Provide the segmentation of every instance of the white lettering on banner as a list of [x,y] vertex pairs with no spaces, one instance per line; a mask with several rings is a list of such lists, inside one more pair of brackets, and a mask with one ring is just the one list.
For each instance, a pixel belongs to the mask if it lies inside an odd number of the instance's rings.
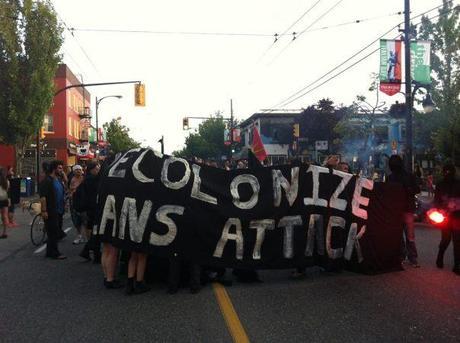
[[180,206],[170,205],[164,205],[157,210],[156,214],[156,218],[158,222],[165,224],[168,228],[168,233],[161,235],[151,231],[150,238],[150,244],[157,246],[166,246],[173,242],[177,234],[177,227],[175,223],[172,219],[168,217],[168,214],[174,214],[183,215],[184,211],[184,207]]
[[316,206],[327,207],[327,201],[328,200],[319,198],[319,175],[320,173],[324,173],[328,174],[330,169],[326,168],[312,165],[310,165],[307,171],[307,173],[312,173],[313,191],[312,198],[308,197],[304,198],[304,204],[307,205],[312,205]]
[[331,216],[328,223],[326,235],[326,248],[328,255],[331,259],[336,259],[342,257],[343,253],[343,248],[339,248],[333,249],[331,244],[332,230],[333,227],[343,229],[345,229],[345,225],[346,223],[344,218],[335,216]]
[[[260,185],[258,179],[254,175],[248,174],[243,174],[235,177],[232,181],[230,185],[230,191],[233,198],[233,202],[235,206],[241,209],[252,209],[256,205],[258,201],[258,197],[260,189]],[[243,203],[240,199],[238,188],[238,186],[243,183],[247,183],[252,187],[253,193],[251,197],[248,201],[244,202]]]
[[352,174],[350,174],[335,170],[333,170],[333,174],[336,175],[340,176],[342,179],[337,188],[331,197],[329,204],[330,207],[336,209],[344,211],[346,208],[347,204],[347,200],[341,199],[338,198],[345,188],[352,177]]
[[200,172],[201,168],[199,165],[193,164],[192,167],[194,175],[194,179],[192,188],[191,197],[206,202],[216,205],[217,205],[217,198],[205,193],[200,190],[201,184]]
[[372,190],[374,185],[373,181],[367,179],[361,178],[357,178],[354,192],[352,202],[352,213],[356,216],[363,219],[367,219],[368,217],[367,210],[360,207],[360,205],[369,206],[369,198],[364,197],[361,193],[363,188],[370,190]]
[[293,244],[294,226],[301,226],[303,222],[301,216],[297,215],[298,216],[288,216],[282,217],[278,223],[278,228],[284,228],[283,252],[285,258],[293,258]]
[[109,171],[108,176],[109,177],[124,178],[126,174],[126,169],[118,168],[119,165],[124,163],[128,161],[129,159],[129,155],[135,152],[139,152],[142,148],[135,148],[128,151],[117,161],[112,165]]
[[363,257],[361,247],[359,241],[359,239],[363,236],[366,231],[366,226],[364,225],[361,229],[359,233],[357,233],[357,223],[352,223],[349,231],[346,245],[344,254],[344,258],[347,260],[351,260],[352,254],[354,249],[356,249],[357,257],[359,263],[363,262]]
[[113,221],[113,232],[115,232],[116,228],[116,216],[115,199],[114,195],[108,195],[105,202],[103,212],[101,219],[101,223],[99,227],[99,234],[102,235],[104,234],[108,219]]
[[256,242],[254,246],[253,255],[253,259],[261,259],[261,247],[263,243],[265,236],[265,230],[273,230],[275,227],[275,221],[272,219],[264,219],[262,220],[253,220],[251,221],[249,226],[251,229],[255,229],[257,230],[256,237]]
[[147,153],[150,151],[152,151],[156,157],[162,158],[163,155],[161,153],[157,152],[150,148],[147,148],[137,159],[133,165],[132,168],[133,176],[139,181],[143,183],[150,183],[154,182],[154,178],[149,178],[143,173],[139,170],[139,166],[142,161]]
[[[129,224],[129,228],[130,238],[132,242],[141,243],[144,235],[145,229],[152,207],[152,201],[148,200],[145,201],[141,212],[138,217],[137,210],[136,199],[127,197],[124,200],[120,216],[119,233],[118,237],[123,240],[125,236],[125,227],[128,218]],[[115,232],[113,232],[113,236],[115,236]]]
[[286,194],[286,197],[288,201],[290,206],[292,206],[298,194],[299,174],[299,167],[295,167],[291,169],[291,183],[285,178],[280,170],[272,170],[273,183],[274,199],[274,206],[279,207],[281,202],[281,198],[282,194],[281,187],[283,188]]
[[[191,174],[190,168],[188,163],[185,159],[181,158],[172,157],[168,157],[164,162],[161,174],[161,180],[165,187],[176,190],[183,188],[188,182],[190,178],[190,172]],[[168,174],[169,166],[176,162],[183,163],[185,169],[184,175],[180,181],[173,182],[168,179]]]
[[323,256],[325,252],[324,249],[325,240],[324,239],[323,216],[318,214],[311,214],[309,218],[309,222],[307,236],[307,241],[305,253],[305,256],[313,256],[314,249],[315,245],[315,239],[316,241],[317,251],[318,255]]
[[[215,249],[213,256],[219,258],[221,258],[223,254],[223,251],[229,239],[230,240],[234,240],[236,243],[236,259],[241,260],[243,259],[243,238],[241,221],[237,218],[229,218],[226,222],[223,229],[221,237],[218,242]],[[237,232],[234,234],[229,233],[229,231],[232,226],[235,226]]]

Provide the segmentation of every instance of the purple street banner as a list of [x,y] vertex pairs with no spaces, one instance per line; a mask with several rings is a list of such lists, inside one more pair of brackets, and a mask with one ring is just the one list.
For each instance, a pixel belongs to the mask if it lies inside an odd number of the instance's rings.
[[399,251],[402,234],[403,189],[397,184],[377,183],[339,171],[313,165],[288,165],[251,169],[225,170],[197,164],[178,157],[164,155],[150,149],[135,148],[116,157],[105,165],[101,174],[98,202],[99,223],[93,230],[102,240],[122,249],[153,254],[166,257],[174,255],[208,266],[232,267],[247,269],[286,268],[333,265],[367,273],[375,273],[400,269]]

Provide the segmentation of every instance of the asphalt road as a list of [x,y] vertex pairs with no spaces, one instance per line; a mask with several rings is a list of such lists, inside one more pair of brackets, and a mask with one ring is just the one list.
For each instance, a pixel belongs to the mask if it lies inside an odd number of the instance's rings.
[[[290,270],[259,272],[264,283],[252,284],[235,283],[226,289],[240,322],[251,342],[460,342],[460,277],[452,273],[452,248],[449,247],[444,270],[439,270],[433,265],[440,234],[437,230],[426,226],[418,226],[417,237],[421,268],[373,276],[368,276],[350,273],[331,274],[312,269],[306,279],[293,281],[289,279]],[[121,290],[105,290],[102,285],[102,278],[99,266],[84,262],[78,257],[79,247],[71,245],[73,230],[69,232],[69,238],[60,244],[61,249],[69,258],[61,262],[43,258],[44,252],[34,253],[37,248],[29,244],[28,217],[20,214],[21,228],[11,230],[9,238],[0,242],[0,341],[5,342],[121,342],[127,341],[184,342],[232,342],[232,335],[222,314],[212,287],[208,286],[194,296],[185,289],[174,295],[167,295],[165,284],[156,284],[151,292],[142,295],[126,297]]]

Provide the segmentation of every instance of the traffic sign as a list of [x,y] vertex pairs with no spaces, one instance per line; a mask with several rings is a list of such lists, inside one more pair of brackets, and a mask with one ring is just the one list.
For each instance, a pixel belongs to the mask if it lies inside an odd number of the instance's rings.
[[328,141],[326,140],[323,140],[319,141],[315,141],[315,149],[318,151],[324,150],[328,150]]

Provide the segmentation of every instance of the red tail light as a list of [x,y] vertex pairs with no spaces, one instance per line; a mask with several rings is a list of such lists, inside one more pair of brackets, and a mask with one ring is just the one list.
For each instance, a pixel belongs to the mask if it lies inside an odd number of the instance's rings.
[[428,217],[433,224],[441,224],[445,222],[447,218],[443,212],[436,209],[432,209],[427,212]]

